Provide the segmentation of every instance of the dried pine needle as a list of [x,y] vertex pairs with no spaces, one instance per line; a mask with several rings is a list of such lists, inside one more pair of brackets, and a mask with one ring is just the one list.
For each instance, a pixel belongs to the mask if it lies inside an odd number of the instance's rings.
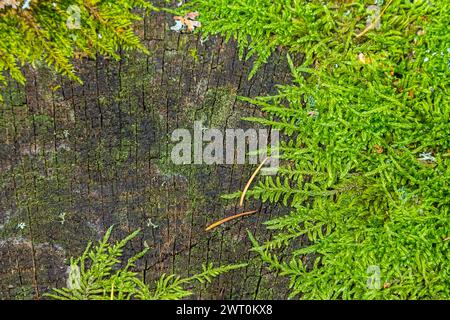
[[205,230],[206,231],[207,231],[211,230],[224,223],[237,218],[255,213],[258,211],[256,210],[252,210],[254,211],[250,211],[237,214],[225,218],[215,222],[208,226]]
[[243,191],[241,196],[239,205],[242,206],[243,206],[243,202],[245,197],[245,195],[249,187],[259,171],[260,171],[265,162],[270,158],[268,157],[266,157],[257,168],[252,175],[248,181]]

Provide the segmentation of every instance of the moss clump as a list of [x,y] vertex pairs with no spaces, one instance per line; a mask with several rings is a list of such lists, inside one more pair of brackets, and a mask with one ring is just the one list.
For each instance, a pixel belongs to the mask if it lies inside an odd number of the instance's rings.
[[[277,270],[290,279],[291,296],[334,299],[446,299],[450,297],[449,229],[450,133],[450,64],[450,4],[446,1],[326,1],[290,1],[246,0],[237,4],[230,0],[217,1],[193,0],[185,10],[198,9],[205,34],[221,34],[238,39],[242,54],[257,56],[255,68],[265,62],[272,52],[281,46],[292,53],[302,52],[305,60],[299,66],[290,61],[293,84],[280,86],[276,95],[246,101],[262,107],[268,117],[250,119],[283,131],[289,137],[280,145],[284,164],[276,178],[267,178],[247,194],[265,201],[280,202],[293,209],[290,214],[268,221],[267,226],[276,232],[273,240],[260,244],[253,238],[254,247],[271,269]],[[291,254],[281,259],[279,253],[280,249]]]

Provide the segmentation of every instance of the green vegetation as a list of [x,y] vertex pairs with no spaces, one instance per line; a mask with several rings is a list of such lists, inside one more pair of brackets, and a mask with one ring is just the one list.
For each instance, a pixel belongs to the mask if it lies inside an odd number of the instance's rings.
[[[446,299],[450,297],[450,262],[448,237],[450,233],[450,138],[450,91],[450,3],[444,0],[428,1],[422,0],[354,1],[314,1],[220,0],[216,1],[193,0],[187,10],[194,8],[199,11],[203,34],[219,34],[237,39],[242,54],[248,58],[256,54],[255,71],[280,46],[291,53],[304,53],[303,63],[296,65],[288,58],[292,70],[293,84],[280,86],[277,95],[245,100],[262,108],[268,117],[249,119],[282,131],[287,137],[280,147],[283,165],[276,177],[261,182],[247,194],[265,201],[279,202],[292,208],[292,213],[267,221],[268,228],[277,231],[272,240],[261,244],[252,238],[254,248],[271,268],[290,278],[291,296],[312,299]],[[380,280],[368,287],[367,280],[374,270],[380,270]]]
[[82,256],[76,259],[71,259],[69,275],[66,288],[54,289],[54,293],[45,295],[51,298],[62,300],[127,300],[131,299],[146,300],[174,300],[189,296],[191,292],[185,287],[195,282],[203,283],[211,282],[212,278],[229,271],[246,266],[246,264],[231,265],[215,268],[210,264],[202,267],[202,272],[187,278],[183,278],[173,275],[162,275],[153,288],[144,283],[132,269],[138,259],[145,255],[147,249],[128,259],[126,264],[120,268],[121,262],[120,258],[127,243],[139,234],[139,229],[122,240],[110,245],[109,240],[113,227],[110,227],[100,242],[94,248],[90,242]]
[[148,10],[156,10],[153,6],[144,0],[120,0],[116,1],[84,0],[54,0],[48,1],[26,0],[12,0],[0,2],[0,83],[6,83],[5,71],[20,83],[25,83],[25,78],[21,69],[25,64],[38,65],[43,62],[57,71],[79,81],[71,61],[73,58],[94,57],[98,53],[119,59],[118,51],[119,47],[123,50],[137,49],[144,52],[148,52],[133,31],[133,23],[142,18],[132,10],[138,8]]

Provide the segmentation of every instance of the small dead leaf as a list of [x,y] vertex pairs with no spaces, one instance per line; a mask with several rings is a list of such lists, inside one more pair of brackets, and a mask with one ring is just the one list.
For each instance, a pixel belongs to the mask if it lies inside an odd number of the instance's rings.
[[185,25],[187,26],[187,30],[191,32],[195,30],[193,29],[200,27],[201,25],[201,23],[197,21],[193,21],[188,19],[185,20]]
[[184,17],[178,16],[174,16],[173,19],[174,19],[176,24],[170,28],[171,30],[176,31],[181,31],[185,29],[186,29],[190,32],[192,32],[197,28],[201,27],[201,22],[194,20],[199,16],[199,12],[188,12]]
[[186,14],[185,17],[185,18],[189,19],[194,20],[199,16],[199,13],[197,12],[190,12]]
[[376,144],[373,146],[375,152],[379,154],[383,153],[384,151],[383,147],[380,146]]

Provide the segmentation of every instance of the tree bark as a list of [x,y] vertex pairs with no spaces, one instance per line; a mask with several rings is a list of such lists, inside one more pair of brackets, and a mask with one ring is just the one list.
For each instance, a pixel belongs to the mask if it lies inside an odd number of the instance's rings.
[[[12,83],[3,91],[5,99],[0,108],[0,193],[0,298],[30,298],[53,287],[65,286],[67,259],[81,254],[88,241],[97,241],[111,224],[115,224],[114,238],[121,238],[137,228],[142,228],[141,236],[129,246],[126,255],[130,256],[149,245],[150,251],[140,262],[138,267],[149,284],[163,273],[175,273],[186,277],[201,269],[201,264],[213,262],[216,266],[229,263],[250,262],[247,268],[222,276],[211,285],[194,287],[195,298],[254,299],[286,298],[285,283],[275,274],[265,271],[257,255],[250,253],[246,230],[250,229],[260,240],[271,236],[261,223],[282,210],[249,200],[243,209],[237,207],[238,201],[224,201],[220,195],[242,190],[254,167],[235,165],[198,165],[174,166],[170,160],[170,135],[175,128],[192,128],[195,120],[203,120],[206,127],[229,128],[248,128],[255,125],[240,120],[244,116],[260,115],[258,110],[237,100],[238,95],[251,97],[273,93],[275,84],[288,82],[289,72],[283,55],[275,55],[251,81],[247,77],[252,63],[238,60],[236,44],[216,37],[201,42],[200,34],[182,34],[170,31],[171,17],[163,12],[145,18],[137,31],[151,52],[150,56],[134,53],[123,54],[120,62],[101,57],[93,61],[85,59],[75,62],[84,84],[80,85],[43,69],[27,71],[27,83],[24,88]],[[257,214],[233,221],[210,232],[203,231],[207,224],[229,215],[252,209],[260,210]]]

